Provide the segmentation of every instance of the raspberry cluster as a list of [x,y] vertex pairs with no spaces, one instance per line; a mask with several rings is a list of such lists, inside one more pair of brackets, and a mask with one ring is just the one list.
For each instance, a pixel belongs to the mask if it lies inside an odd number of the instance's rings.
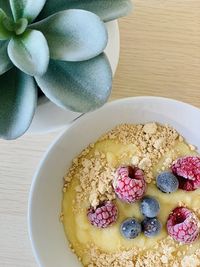
[[117,169],[114,180],[113,185],[115,192],[119,199],[128,203],[132,203],[137,201],[138,200],[139,200],[144,196],[146,187],[146,183],[144,178],[144,174],[142,170],[138,168],[131,166],[125,166]]
[[200,157],[196,156],[189,156],[181,158],[180,158],[175,161],[171,168],[173,173],[175,174],[179,181],[179,188],[188,191],[193,191],[199,188],[200,188]]
[[89,209],[87,214],[88,218],[92,225],[93,225],[99,228],[105,228],[109,226],[117,220],[118,212],[118,210],[115,204],[109,201],[103,203],[95,209],[93,208],[91,208]]
[[184,244],[188,244],[193,242],[196,241],[199,236],[200,233],[199,222],[197,218],[194,213],[190,210],[184,207],[176,207],[171,213],[168,218],[167,222],[167,226],[168,234],[175,240]]

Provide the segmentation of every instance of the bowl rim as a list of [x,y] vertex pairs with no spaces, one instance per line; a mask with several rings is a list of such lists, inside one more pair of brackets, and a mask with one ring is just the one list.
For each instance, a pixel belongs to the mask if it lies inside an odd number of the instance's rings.
[[172,104],[176,104],[180,106],[183,106],[187,108],[191,108],[196,111],[200,113],[200,109],[197,107],[187,103],[177,100],[169,98],[162,97],[156,96],[137,96],[135,97],[129,97],[116,100],[107,103],[101,108],[95,111],[85,114],[76,120],[71,123],[68,127],[61,131],[61,132],[49,146],[48,148],[43,155],[33,177],[32,182],[30,188],[28,202],[27,222],[28,224],[28,233],[30,241],[33,254],[38,265],[42,267],[39,253],[37,250],[35,243],[34,237],[32,231],[32,214],[33,196],[39,180],[38,178],[43,165],[45,162],[48,156],[51,152],[53,148],[57,145],[62,137],[64,137],[70,129],[78,124],[80,120],[86,120],[90,119],[91,114],[96,114],[94,113],[100,112],[101,109],[105,109],[108,107],[114,106],[127,101],[130,102],[130,101],[134,103],[135,102],[143,100],[144,101],[167,102]]

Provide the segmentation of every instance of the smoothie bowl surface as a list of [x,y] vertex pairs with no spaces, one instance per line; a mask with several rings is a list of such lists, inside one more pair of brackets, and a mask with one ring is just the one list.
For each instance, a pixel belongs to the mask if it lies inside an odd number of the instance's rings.
[[[196,108],[180,102],[168,99],[152,97],[138,97],[134,98],[124,99],[107,104],[102,108],[81,118],[72,124],[54,143],[47,152],[39,167],[32,184],[29,203],[29,231],[33,249],[37,261],[40,266],[51,267],[57,266],[62,267],[69,266],[78,267],[82,265],[70,248],[64,232],[63,227],[58,218],[60,213],[63,196],[63,178],[69,171],[73,159],[77,157],[89,144],[96,142],[100,136],[120,124],[145,124],[149,122],[156,122],[162,125],[167,124],[175,128],[180,135],[184,137],[188,144],[194,144],[198,150],[200,146],[199,136],[200,126],[197,122],[200,116],[200,111]],[[143,218],[138,207],[138,203],[133,204],[136,208],[132,213],[132,205],[120,201],[116,198],[116,204],[119,211],[126,205],[125,213],[119,212],[117,222],[110,228],[105,228],[105,239],[109,230],[113,233],[113,241],[110,246],[108,239],[103,242],[110,254],[117,248],[123,246],[125,250],[130,244],[136,242],[137,238],[132,240],[127,240],[120,236],[118,225],[119,226],[124,218],[130,217],[134,215],[139,222]],[[158,197],[161,209],[157,216],[163,226],[161,231],[161,235],[147,239],[142,232],[138,235],[139,240],[148,248],[150,241],[160,239],[160,236],[167,236],[164,226],[168,217],[162,217],[163,211],[162,206],[164,202],[168,202],[169,198],[165,197]],[[155,187],[147,186],[145,196],[149,195],[156,198],[155,191],[162,195],[164,194]],[[93,225],[88,225],[95,236],[101,229],[96,229]],[[114,169],[122,165],[116,159]],[[102,246],[101,238],[95,238],[99,246]],[[79,220],[88,223],[87,215]],[[172,204],[171,209],[167,206],[165,216],[167,216],[168,210],[175,208]],[[186,204],[191,208],[186,194],[182,194],[188,202]],[[124,156],[123,160],[126,167],[129,163]],[[129,252],[124,252],[123,257],[128,258]],[[87,231],[83,222],[82,232]],[[72,235],[76,225],[74,224],[72,230]],[[175,198],[176,192],[170,195]],[[114,242],[120,237],[119,243]],[[104,149],[100,144],[99,150]],[[109,161],[112,162],[112,154]],[[192,191],[191,194],[195,193],[198,191]],[[79,238],[82,239],[81,232]],[[127,146],[123,146],[123,149]],[[164,256],[163,260],[166,260]]]
[[[61,217],[67,238],[70,242],[70,248],[77,256],[83,266],[95,267],[112,266],[142,266],[188,266],[198,266],[200,262],[200,242],[199,238],[200,230],[200,158],[194,146],[190,144],[173,128],[167,125],[162,125],[154,122],[145,124],[121,124],[99,138],[96,142],[89,145],[78,157],[74,158],[70,169],[64,178],[63,197]],[[179,175],[183,174],[184,178]]]

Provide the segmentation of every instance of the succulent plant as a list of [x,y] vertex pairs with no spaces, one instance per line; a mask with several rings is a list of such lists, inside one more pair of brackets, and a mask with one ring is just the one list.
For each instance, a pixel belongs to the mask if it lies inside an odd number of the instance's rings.
[[110,94],[112,83],[112,74],[108,59],[103,52],[107,44],[108,39],[107,32],[104,22],[116,19],[127,14],[130,10],[131,6],[131,0],[0,0],[0,138],[9,139],[14,139],[22,135],[30,126],[37,105],[38,93],[38,88],[40,88],[47,98],[59,106],[65,108],[75,111],[84,113],[95,109],[103,105],[107,100]]

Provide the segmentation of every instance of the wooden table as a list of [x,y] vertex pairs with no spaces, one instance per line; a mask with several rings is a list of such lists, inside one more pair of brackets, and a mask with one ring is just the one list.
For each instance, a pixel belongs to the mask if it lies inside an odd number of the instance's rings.
[[[119,67],[115,78],[113,91],[111,99],[115,99],[129,96],[148,95],[155,95],[169,97],[184,101],[200,107],[200,0],[135,0],[135,9],[132,15],[120,21],[121,35],[121,58]],[[10,142],[0,141],[0,267],[29,267],[36,266],[31,250],[27,230],[27,209],[28,195],[33,174],[42,156],[49,145],[59,133],[53,133],[45,135],[25,136],[15,141]]]

